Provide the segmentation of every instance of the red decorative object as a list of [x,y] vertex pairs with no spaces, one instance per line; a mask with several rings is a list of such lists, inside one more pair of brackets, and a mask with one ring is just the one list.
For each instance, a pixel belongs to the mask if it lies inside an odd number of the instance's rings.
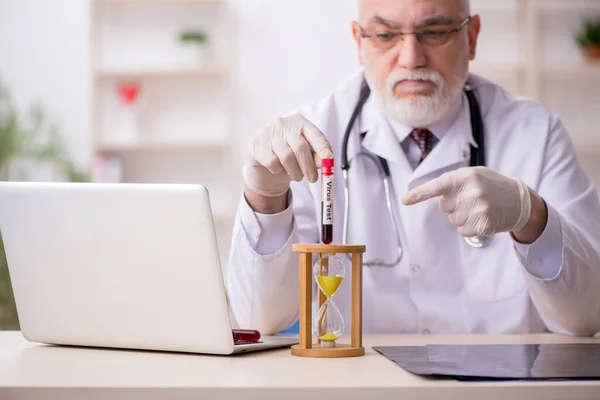
[[136,82],[123,82],[118,84],[117,91],[120,98],[125,104],[129,105],[133,105],[137,100],[141,89],[141,85]]
[[139,140],[139,124],[138,117],[141,99],[140,98],[141,86],[140,82],[130,81],[117,82],[115,89],[119,104],[118,116],[115,119],[115,125],[112,129],[112,133],[115,138],[114,141],[120,143],[134,143]]
[[586,59],[588,63],[595,63],[600,62],[600,45],[586,45],[584,49]]

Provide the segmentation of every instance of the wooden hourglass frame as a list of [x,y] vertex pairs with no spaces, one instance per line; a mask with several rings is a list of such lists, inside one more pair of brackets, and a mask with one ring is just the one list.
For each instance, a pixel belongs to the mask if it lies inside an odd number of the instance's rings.
[[[292,346],[291,353],[296,356],[328,358],[364,356],[365,351],[362,341],[362,258],[367,246],[361,245],[338,245],[316,244],[292,244],[292,251],[300,253],[300,269],[299,340],[299,344]],[[321,341],[317,338],[317,343],[312,343],[312,311],[313,253],[317,253],[321,256],[327,254],[352,254],[351,274],[351,321],[350,344],[336,343],[335,347],[327,347],[321,346]],[[322,306],[326,299],[325,295],[319,288],[318,293],[318,304],[317,311]]]

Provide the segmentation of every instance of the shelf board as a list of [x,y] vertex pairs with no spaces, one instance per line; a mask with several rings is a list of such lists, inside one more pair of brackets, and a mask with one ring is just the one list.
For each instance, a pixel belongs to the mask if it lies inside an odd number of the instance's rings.
[[213,218],[215,225],[230,225],[234,219],[234,215],[232,211],[218,210],[214,210],[213,214]]
[[537,0],[536,7],[542,10],[553,11],[576,11],[574,12],[585,10],[600,10],[600,2],[597,0]]
[[583,140],[579,141],[574,139],[574,146],[579,155],[585,158],[593,157],[595,159],[600,159],[600,138],[598,141],[588,140]]
[[540,67],[540,71],[546,78],[567,79],[596,79],[600,78],[600,63],[596,65],[585,64],[575,65],[569,65],[559,66],[561,65]]
[[123,69],[114,68],[98,69],[95,73],[96,77],[102,79],[129,79],[138,78],[136,79],[153,78],[180,77],[198,77],[219,76],[227,74],[224,68],[216,67],[199,67],[197,68],[177,68],[135,69],[121,68]]
[[216,140],[190,140],[168,141],[164,140],[151,142],[151,141],[126,144],[105,142],[97,143],[96,148],[97,151],[106,152],[138,152],[161,151],[179,151],[202,150],[220,150],[228,146],[225,140],[214,139]]
[[159,4],[171,4],[200,3],[220,3],[224,0],[92,0],[97,4],[142,4],[146,3]]
[[470,64],[469,69],[473,72],[477,74],[505,75],[514,74],[518,74],[522,73],[525,69],[521,65],[515,64],[508,64],[485,62],[474,62]]

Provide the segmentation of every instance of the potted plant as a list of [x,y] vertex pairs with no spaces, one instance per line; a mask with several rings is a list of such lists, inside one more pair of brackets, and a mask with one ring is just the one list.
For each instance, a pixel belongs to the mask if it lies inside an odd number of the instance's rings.
[[27,180],[27,167],[43,165],[53,168],[70,181],[87,181],[87,175],[78,169],[67,154],[64,141],[56,125],[49,122],[42,107],[38,105],[31,108],[28,116],[19,115],[11,101],[8,91],[0,81],[0,180],[9,180],[14,179]]
[[206,33],[196,30],[185,30],[179,34],[179,41],[182,47],[184,57],[183,61],[185,65],[198,66],[206,62],[208,37]]
[[587,21],[584,26],[583,30],[579,33],[577,37],[577,41],[584,51],[585,57],[588,62],[596,62],[600,61],[600,20],[595,21]]
[[[67,156],[62,138],[56,126],[48,122],[44,112],[40,106],[34,106],[27,118],[17,112],[15,107],[12,103],[8,91],[0,82],[0,180],[28,180],[28,168],[45,165],[60,173],[67,179],[71,181],[87,181],[87,175],[79,170]],[[1,233],[0,231],[0,330],[19,330],[19,325]]]

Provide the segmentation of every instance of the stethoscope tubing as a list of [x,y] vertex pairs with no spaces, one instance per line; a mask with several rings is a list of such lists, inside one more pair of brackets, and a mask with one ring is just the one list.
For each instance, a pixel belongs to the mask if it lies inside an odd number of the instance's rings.
[[[347,151],[349,138],[356,119],[360,113],[370,94],[370,88],[365,84],[361,90],[359,98],[347,126],[343,139],[341,157],[342,159],[341,166],[344,183],[344,214],[342,240],[343,244],[347,243],[350,201],[349,188],[349,176],[348,172],[350,167]],[[465,85],[465,91],[469,105],[472,131],[476,146],[471,146],[470,166],[485,166],[484,133],[483,122],[479,105],[470,85]],[[399,232],[396,220],[393,213],[393,205],[391,200],[390,177],[391,175],[387,161],[381,157],[377,157],[382,175],[387,209],[398,244],[398,257],[393,264],[388,263],[378,260],[371,262],[372,265],[395,265],[400,261],[403,255]],[[465,242],[475,248],[480,248],[485,247],[491,238],[484,236],[477,236],[473,237],[464,237]]]

